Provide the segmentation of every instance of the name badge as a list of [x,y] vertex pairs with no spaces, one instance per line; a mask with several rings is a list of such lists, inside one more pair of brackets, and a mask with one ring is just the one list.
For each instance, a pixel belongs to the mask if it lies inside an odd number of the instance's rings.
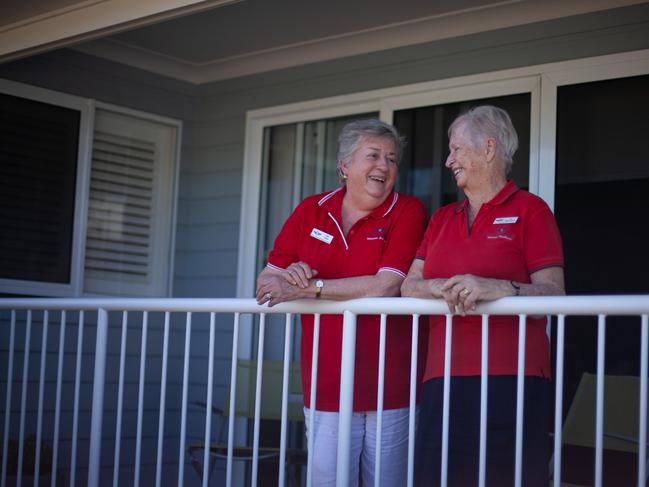
[[331,243],[333,239],[333,236],[316,228],[313,228],[311,232],[310,236],[319,240],[327,244]]
[[517,222],[518,218],[517,216],[513,216],[511,217],[500,217],[495,219],[493,223],[494,224],[512,224]]

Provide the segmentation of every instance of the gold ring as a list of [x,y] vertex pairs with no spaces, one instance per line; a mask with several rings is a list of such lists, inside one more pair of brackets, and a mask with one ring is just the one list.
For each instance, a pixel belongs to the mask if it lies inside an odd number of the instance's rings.
[[466,288],[464,288],[460,293],[460,295],[465,296],[467,296],[472,291],[470,291]]

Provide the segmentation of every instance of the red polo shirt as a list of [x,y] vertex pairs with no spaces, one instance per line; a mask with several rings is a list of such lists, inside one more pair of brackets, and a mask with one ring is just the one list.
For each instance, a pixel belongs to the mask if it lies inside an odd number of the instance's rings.
[[[423,278],[449,278],[455,275],[468,273],[482,277],[530,283],[530,274],[546,267],[563,266],[562,243],[556,222],[551,211],[542,199],[524,190],[520,190],[511,181],[490,201],[482,205],[470,229],[467,218],[468,200],[443,207],[433,214],[416,257],[424,260]],[[453,323],[451,375],[471,376],[480,374],[481,346],[481,316],[454,316]],[[489,322],[489,375],[517,375],[518,317],[506,316],[491,316]],[[525,375],[549,377],[551,369],[545,319],[534,319],[527,317]],[[430,318],[428,352],[424,380],[443,376],[445,332],[445,317],[435,316]]]
[[[380,272],[393,272],[405,278],[423,233],[426,218],[423,206],[416,198],[393,193],[369,215],[355,223],[346,236],[342,230],[341,206],[346,187],[331,192],[309,197],[302,201],[284,224],[269,255],[268,266],[283,269],[295,261],[305,261],[323,280],[376,274]],[[385,369],[384,409],[393,409],[408,406],[411,333],[411,318],[407,316],[390,316],[387,321]],[[378,374],[379,316],[358,316],[357,323],[354,411],[376,411]],[[339,407],[340,371],[342,340],[342,315],[322,315],[321,319],[316,404],[316,410],[337,411]],[[301,367],[305,405],[310,406],[311,361],[313,338],[313,315],[302,315]]]

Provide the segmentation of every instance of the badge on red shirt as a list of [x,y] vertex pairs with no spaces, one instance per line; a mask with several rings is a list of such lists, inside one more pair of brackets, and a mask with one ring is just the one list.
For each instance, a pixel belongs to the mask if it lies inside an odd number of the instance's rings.
[[327,244],[331,243],[333,239],[333,236],[323,231],[316,228],[313,228],[311,232],[310,236],[319,240]]
[[495,219],[493,223],[494,224],[512,224],[517,222],[518,218],[518,216],[512,216],[510,217],[500,217]]

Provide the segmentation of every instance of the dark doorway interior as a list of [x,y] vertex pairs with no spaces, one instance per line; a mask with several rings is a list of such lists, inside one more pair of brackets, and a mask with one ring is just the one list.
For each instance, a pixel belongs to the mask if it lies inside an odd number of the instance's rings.
[[[625,294],[649,294],[649,256],[649,157],[646,150],[646,142],[649,131],[649,76],[632,77],[559,87],[557,113],[557,181],[555,197],[555,211],[564,242],[566,290],[569,295]],[[564,393],[564,419],[572,403],[583,373],[597,373],[597,317],[570,317],[566,319]],[[609,376],[638,376],[640,360],[640,317],[607,316],[606,324],[605,373]],[[611,472],[622,465],[629,474],[635,471],[638,458],[610,450],[604,454],[604,471]],[[576,459],[565,458],[568,448],[564,453],[564,465],[577,464]],[[623,485],[620,478],[611,483],[605,479],[604,485]],[[587,457],[592,459],[592,450],[587,450]],[[608,420],[605,414],[604,429]],[[592,476],[592,467],[587,473]]]

